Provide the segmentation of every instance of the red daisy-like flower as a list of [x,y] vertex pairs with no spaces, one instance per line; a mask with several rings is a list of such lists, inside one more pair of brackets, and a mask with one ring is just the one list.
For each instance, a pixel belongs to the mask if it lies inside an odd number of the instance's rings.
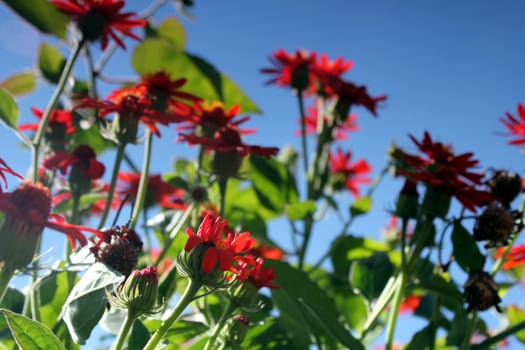
[[[356,124],[357,116],[356,114],[350,114],[345,122],[336,126],[335,131],[335,140],[345,140],[348,138],[347,133],[352,132],[359,130],[359,126]],[[319,118],[318,117],[318,108],[310,106],[307,109],[307,113],[305,117],[306,134],[308,135],[315,134],[317,131]],[[328,116],[322,119],[326,123],[329,121]],[[296,131],[296,135],[301,135],[301,130]]]
[[272,283],[275,279],[275,273],[273,268],[263,268],[264,259],[260,257],[256,257],[251,255],[245,255],[236,258],[236,265],[234,269],[236,276],[239,281],[247,281],[251,283],[259,289],[264,287],[273,288],[278,288],[280,287]]
[[[73,114],[69,111],[58,109],[56,109],[51,112],[48,123],[47,127],[50,133],[72,134],[76,130],[73,122]],[[37,131],[40,123],[26,123],[19,125],[19,130],[26,131]],[[39,119],[41,119],[43,115],[43,111],[34,107],[30,109],[34,115]]]
[[154,101],[154,105],[157,109],[162,111],[168,108],[170,108],[180,114],[187,115],[191,112],[191,108],[186,103],[179,101],[182,100],[192,102],[197,102],[201,101],[201,98],[186,92],[180,91],[180,88],[186,83],[187,79],[183,78],[173,79],[167,72],[161,71],[154,73],[145,75],[137,85],[146,89],[147,95],[150,98]]
[[101,38],[101,46],[103,50],[107,47],[108,42],[111,37],[121,48],[125,49],[124,43],[116,33],[119,32],[136,40],[142,40],[139,36],[131,32],[132,28],[144,27],[147,23],[144,19],[133,18],[136,14],[133,12],[120,12],[125,4],[125,0],[51,0],[50,2],[60,11],[72,17],[77,24],[85,39],[92,41],[97,40]]
[[254,238],[249,237],[249,232],[239,233],[229,233],[225,236],[222,235],[227,222],[220,217],[214,218],[208,214],[203,220],[199,226],[196,234],[191,228],[187,228],[188,239],[184,248],[185,252],[189,252],[200,244],[204,244],[208,247],[203,255],[201,267],[203,273],[209,273],[213,271],[218,263],[221,271],[229,271],[232,269],[235,256],[252,248],[255,242]]
[[0,193],[0,211],[5,212],[4,226],[8,226],[12,228],[12,234],[16,234],[28,237],[38,237],[46,227],[50,228],[65,234],[74,249],[77,241],[82,247],[88,242],[82,232],[89,232],[101,238],[102,234],[100,231],[87,227],[69,224],[64,221],[60,216],[51,213],[51,197],[49,189],[38,183],[34,184],[26,182],[19,186],[16,190],[10,193]]
[[379,103],[386,100],[388,98],[384,95],[376,97],[372,97],[368,94],[366,86],[358,86],[351,82],[341,80],[334,84],[334,91],[340,101],[344,101],[351,106],[363,106],[375,116],[377,116],[377,112],[376,110]]
[[248,253],[248,254],[252,255],[266,259],[279,260],[283,259],[283,258],[285,254],[280,248],[271,246],[258,242],[256,242],[254,246]]
[[329,159],[330,169],[332,174],[343,175],[345,185],[351,192],[354,197],[359,197],[359,185],[371,183],[371,179],[366,175],[371,172],[371,166],[363,159],[358,159],[355,163],[351,164],[352,153],[350,151],[345,153],[338,147],[337,153],[330,153]]
[[448,192],[462,203],[464,207],[470,210],[475,211],[477,207],[484,205],[492,200],[492,196],[487,192],[476,189],[475,187],[482,184],[483,174],[474,172],[471,169],[479,164],[477,160],[473,159],[473,153],[465,153],[458,155],[454,154],[450,146],[446,146],[440,142],[434,142],[431,138],[428,132],[425,132],[423,140],[420,142],[410,135],[411,139],[425,156],[421,157],[407,154],[404,155],[404,161],[410,166],[406,169],[398,169],[397,173],[416,181],[422,181],[436,187]]
[[[502,266],[503,270],[510,270],[521,265],[525,265],[525,244],[519,244],[521,245],[516,245],[512,247],[506,257],[505,261]],[[507,248],[502,247],[497,249],[495,256],[495,259],[500,259],[503,254],[503,251]]]
[[89,97],[85,97],[77,99],[78,103],[74,109],[85,108],[92,108],[99,109],[98,116],[101,118],[113,113],[118,113],[120,117],[131,123],[140,121],[156,135],[160,137],[160,133],[156,125],[157,123],[165,125],[182,121],[185,118],[178,113],[172,112],[160,112],[153,108],[153,101],[147,96],[147,89],[143,86],[137,86],[133,87],[114,90],[107,98],[107,100],[99,100]]
[[316,78],[316,84],[311,86],[311,93],[318,93],[326,97],[334,96],[335,92],[335,86],[341,79],[341,75],[351,69],[353,65],[353,61],[345,61],[341,56],[331,62],[326,54],[322,54],[314,63],[312,70]]
[[513,145],[521,145],[525,144],[525,107],[522,103],[518,103],[517,108],[517,117],[515,117],[511,114],[507,112],[505,113],[506,119],[501,117],[501,121],[508,130],[510,134],[510,136],[514,138],[507,142]]
[[[161,175],[150,175],[148,178],[147,187],[147,191],[144,206],[147,208],[157,205],[165,208],[180,209],[184,209],[186,206],[184,200],[184,196],[185,192],[181,189],[176,188],[162,179]],[[137,193],[141,176],[141,173],[127,172],[119,172],[118,176],[118,180],[116,193],[120,194],[123,199],[127,198],[131,201],[135,200]]]
[[78,167],[85,178],[92,180],[101,178],[105,172],[105,168],[104,164],[96,160],[96,155],[94,151],[90,146],[84,145],[80,145],[71,153],[63,153],[50,156],[44,159],[43,166],[48,169],[53,170],[59,170],[64,175],[67,173],[69,168],[74,167]]
[[213,138],[196,136],[195,134],[180,134],[177,141],[187,142],[191,145],[201,145],[208,151],[215,151],[223,153],[232,152],[236,152],[243,156],[250,154],[255,154],[266,157],[270,157],[278,153],[278,148],[274,147],[265,147],[254,145],[248,145],[242,142],[240,133],[237,128],[229,127],[224,127],[214,132]]
[[[4,173],[7,173],[14,176],[20,178],[18,179],[23,179],[23,177],[19,174],[14,171],[6,164],[4,160],[0,158],[0,177],[3,181],[6,188],[8,186],[6,177],[5,177]],[[0,193],[2,193],[2,189],[0,185]]]
[[419,306],[421,302],[422,296],[414,295],[409,295],[404,298],[399,307],[399,313],[401,314],[412,313],[412,314],[416,311]]
[[306,90],[310,85],[315,83],[315,76],[312,69],[316,62],[316,52],[308,53],[303,50],[297,50],[295,54],[288,54],[282,48],[280,50],[273,52],[269,60],[274,67],[272,68],[265,68],[260,70],[262,73],[274,75],[274,77],[266,82],[268,84],[275,84],[279,86],[289,86],[295,89],[302,91]]

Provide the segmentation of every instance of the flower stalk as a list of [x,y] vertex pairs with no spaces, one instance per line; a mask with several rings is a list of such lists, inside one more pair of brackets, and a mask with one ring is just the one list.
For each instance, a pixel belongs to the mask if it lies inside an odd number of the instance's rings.
[[215,326],[212,334],[208,340],[205,346],[204,350],[210,350],[214,349],[214,347],[216,340],[227,321],[232,315],[236,308],[235,304],[229,301],[219,320]]
[[144,155],[143,165],[139,184],[138,191],[132,214],[130,228],[134,228],[136,225],[144,204],[146,196],[149,173],[149,170],[151,158],[153,136],[152,132],[148,129],[146,129],[146,135]]
[[110,210],[115,190],[118,175],[125,152],[125,144],[119,144],[117,147],[117,152],[114,164],[113,172],[112,173],[108,190],[108,194],[106,200],[105,206],[99,222],[98,229],[100,229],[104,226]]

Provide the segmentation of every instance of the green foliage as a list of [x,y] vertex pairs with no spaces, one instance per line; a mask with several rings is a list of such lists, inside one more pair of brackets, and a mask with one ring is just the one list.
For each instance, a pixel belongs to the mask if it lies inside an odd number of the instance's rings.
[[4,89],[0,88],[0,119],[8,126],[16,130],[17,128],[17,123],[19,115],[19,112],[17,104],[14,99],[8,91]]
[[481,253],[472,235],[458,222],[455,222],[452,234],[453,252],[455,260],[461,267],[464,271],[468,272],[474,270],[482,270],[485,261],[485,257]]
[[350,272],[350,281],[351,285],[362,293],[370,301],[379,296],[381,292],[394,272],[394,266],[385,252],[377,252],[370,256],[369,257],[357,260],[353,263]]
[[40,72],[45,79],[49,82],[53,84],[57,84],[60,78],[62,71],[65,67],[66,61],[61,52],[53,46],[45,42],[40,45],[38,52],[38,57],[37,61]]
[[358,199],[354,202],[352,204],[350,207],[350,212],[353,217],[359,216],[368,213],[372,206],[372,201],[371,197],[367,196],[363,196]]
[[26,94],[32,92],[36,87],[36,79],[34,71],[24,71],[19,73],[13,74],[6,78],[0,82],[0,87],[6,90],[13,95],[18,96]]

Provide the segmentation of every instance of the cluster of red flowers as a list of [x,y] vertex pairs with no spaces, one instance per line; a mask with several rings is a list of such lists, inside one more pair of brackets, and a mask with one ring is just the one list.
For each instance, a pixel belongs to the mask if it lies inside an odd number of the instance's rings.
[[434,142],[428,132],[424,132],[424,139],[420,142],[414,136],[410,135],[411,139],[423,154],[423,156],[416,156],[408,154],[403,154],[403,160],[409,167],[397,169],[397,174],[408,178],[415,182],[420,181],[424,182],[458,199],[464,207],[470,210],[475,211],[477,207],[484,206],[492,200],[492,196],[486,191],[477,189],[476,187],[482,185],[484,174],[475,172],[472,169],[479,164],[477,160],[473,159],[473,153],[466,153],[455,155],[452,151],[451,147],[447,146],[440,142]]
[[[336,131],[334,136],[335,140],[346,140],[348,136],[346,135],[350,132],[354,132],[360,129],[357,123],[357,114],[350,114],[344,122],[338,124]],[[318,109],[314,107],[310,106],[307,109],[307,113],[305,117],[305,131],[307,135],[315,134],[317,131],[319,126],[319,122]],[[326,115],[322,120],[326,125],[328,118]],[[296,135],[301,135],[301,130],[296,131]]]

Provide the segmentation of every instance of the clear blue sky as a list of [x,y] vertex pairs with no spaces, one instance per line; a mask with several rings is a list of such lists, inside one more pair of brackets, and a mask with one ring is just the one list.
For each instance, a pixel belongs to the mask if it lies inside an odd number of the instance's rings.
[[[195,21],[182,20],[187,32],[187,51],[206,58],[240,85],[265,113],[261,116],[253,116],[250,126],[258,127],[258,133],[249,137],[249,142],[271,146],[300,145],[294,133],[297,126],[297,103],[289,90],[265,85],[266,77],[259,73],[260,68],[269,66],[267,58],[274,50],[281,48],[290,51],[300,48],[328,54],[329,58],[343,57],[354,62],[354,67],[345,77],[358,83],[367,85],[372,95],[388,94],[388,99],[375,118],[362,109],[356,109],[361,130],[340,145],[345,149],[352,150],[356,158],[366,157],[377,173],[385,163],[385,152],[392,140],[403,146],[413,147],[406,134],[411,133],[420,138],[426,129],[438,140],[453,144],[457,152],[473,151],[484,167],[506,168],[525,174],[524,158],[517,148],[506,145],[507,139],[497,134],[505,131],[499,119],[507,110],[515,115],[517,101],[525,102],[523,86],[525,75],[523,57],[525,1],[454,0],[433,1],[429,0],[325,1],[318,0],[214,1],[197,0],[196,6],[190,10]],[[33,67],[35,59],[35,49],[40,42],[49,38],[41,36],[22,24],[1,5],[0,10],[0,79],[14,72]],[[356,223],[355,230],[358,234],[376,237],[387,218],[386,209],[391,208],[401,183],[389,180],[383,183],[375,194],[373,214]],[[161,143],[154,146],[153,172],[166,171],[171,164],[165,161],[188,149],[173,144],[175,133],[172,128],[162,130],[163,136]],[[8,129],[0,127],[0,138],[5,146],[0,156],[20,172],[26,171],[30,162],[29,152],[14,148],[18,142]],[[43,108],[51,93],[44,82],[34,94],[20,98],[21,122],[33,121],[29,106]],[[116,59],[123,56],[121,51],[108,67],[108,74],[134,76],[126,62]],[[327,247],[326,229],[315,233],[315,247]],[[172,6],[165,6],[156,18],[160,20],[168,16],[177,15]],[[146,0],[131,0],[128,8],[141,9]],[[128,55],[136,43],[128,39]],[[136,159],[141,160],[141,149],[137,147]]]

